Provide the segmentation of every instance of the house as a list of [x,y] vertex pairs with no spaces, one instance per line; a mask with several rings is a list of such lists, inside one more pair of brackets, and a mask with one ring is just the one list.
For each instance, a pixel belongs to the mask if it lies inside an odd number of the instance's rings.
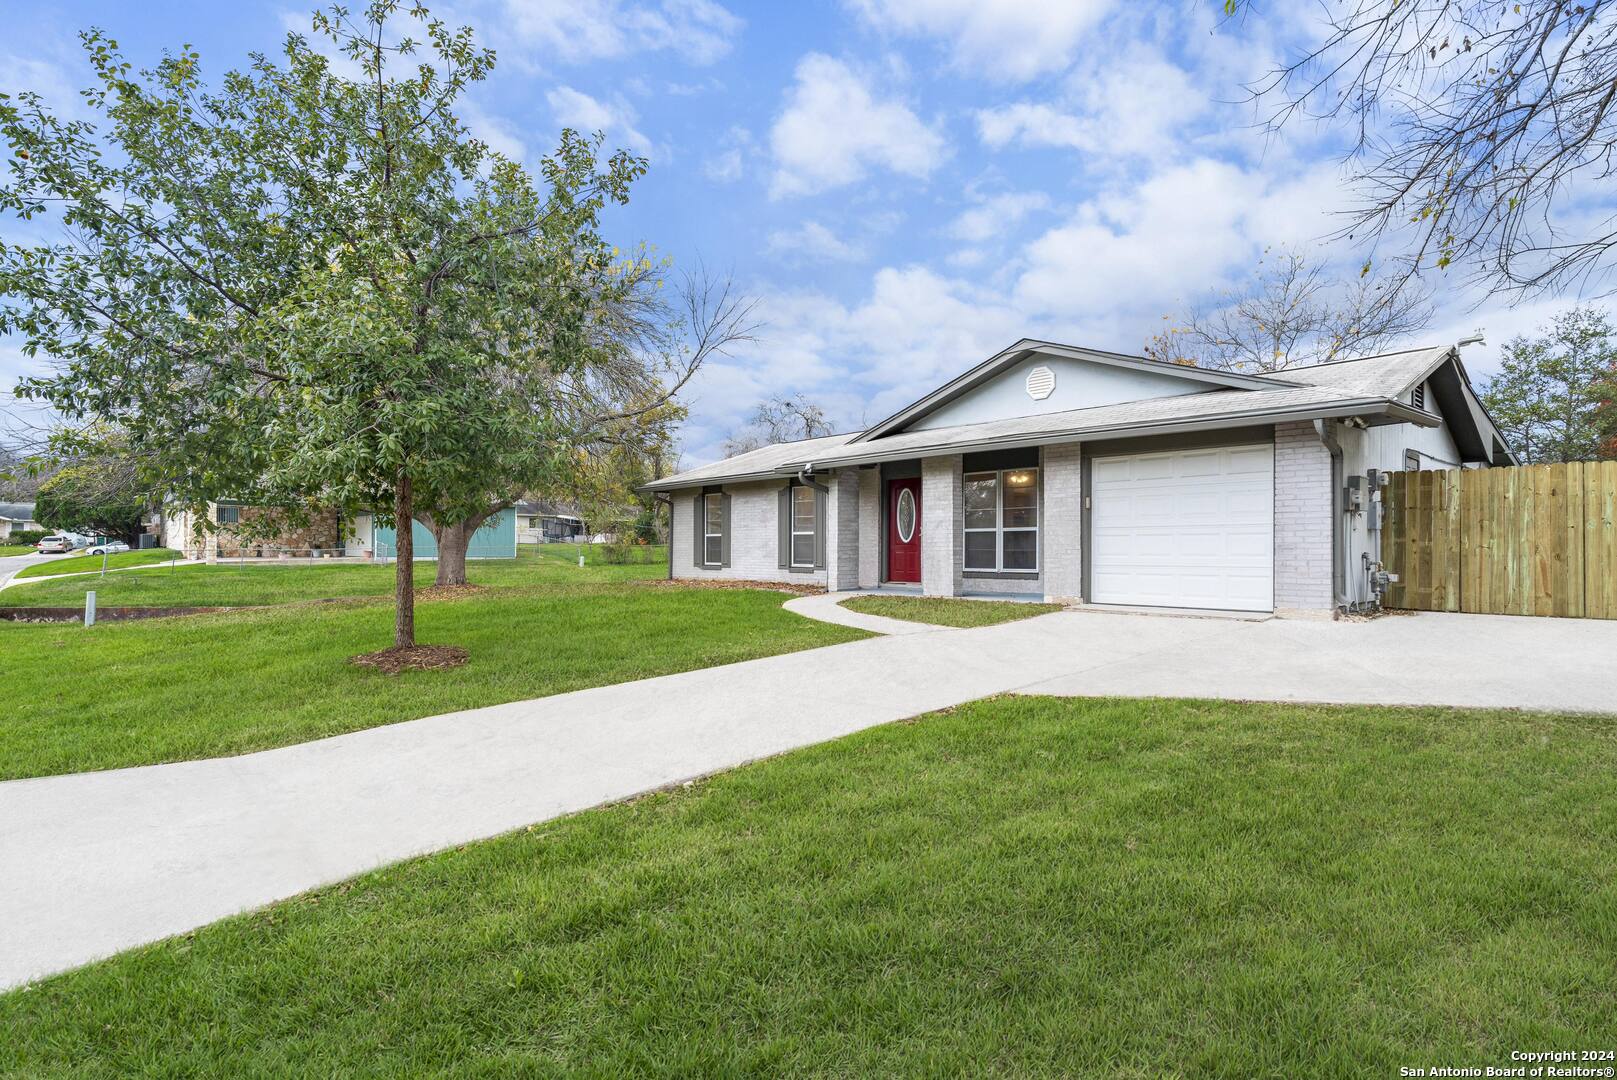
[[0,503],[0,541],[9,538],[13,532],[36,531],[41,530],[45,527],[33,518],[35,503]]
[[[164,545],[183,552],[189,559],[311,557],[393,558],[396,553],[396,532],[377,523],[372,513],[344,514],[332,508],[316,512],[306,523],[246,531],[239,527],[276,514],[277,510],[234,501],[209,502],[204,512],[212,527],[197,535],[198,515],[186,510],[173,510],[163,516],[162,538]],[[468,548],[468,558],[514,558],[516,554],[515,514],[505,511],[491,517],[474,533]],[[418,559],[435,559],[438,553],[432,533],[418,522],[413,524],[414,556]]]
[[525,543],[582,542],[584,525],[582,517],[569,507],[563,507],[542,501],[521,501],[515,505],[517,542]]
[[834,590],[886,588],[935,596],[1012,595],[1112,605],[1324,614],[1371,596],[1371,572],[1379,558],[1377,483],[1383,470],[1514,465],[1514,458],[1478,400],[1455,347],[1422,348],[1257,375],[1203,369],[1025,339],[914,401],[867,430],[770,446],[658,480],[647,487],[671,502],[671,576],[816,582]]

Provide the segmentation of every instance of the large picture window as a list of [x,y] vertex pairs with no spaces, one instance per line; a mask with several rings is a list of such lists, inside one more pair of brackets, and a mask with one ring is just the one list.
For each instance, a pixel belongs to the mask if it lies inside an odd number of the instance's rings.
[[723,495],[719,493],[711,493],[703,497],[703,561],[706,566],[721,566],[723,559]]
[[792,487],[791,514],[791,566],[801,568],[811,568],[815,565],[817,520],[817,500],[815,488],[803,485]]
[[1038,471],[1035,467],[966,474],[963,479],[964,491],[964,570],[980,572],[1038,572]]

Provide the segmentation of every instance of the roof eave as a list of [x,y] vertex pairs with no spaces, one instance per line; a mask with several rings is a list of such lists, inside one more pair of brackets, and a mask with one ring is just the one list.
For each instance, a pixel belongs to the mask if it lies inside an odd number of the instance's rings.
[[1090,441],[1102,438],[1139,437],[1285,422],[1289,420],[1379,416],[1387,418],[1386,423],[1408,422],[1424,427],[1439,427],[1442,418],[1387,398],[1364,398],[1304,406],[1146,423],[1131,422],[1087,428],[1021,433],[969,441],[942,443],[897,450],[871,448],[870,453],[830,457],[816,461],[795,462],[776,468],[775,478],[820,468],[849,467],[912,458],[1013,447]]

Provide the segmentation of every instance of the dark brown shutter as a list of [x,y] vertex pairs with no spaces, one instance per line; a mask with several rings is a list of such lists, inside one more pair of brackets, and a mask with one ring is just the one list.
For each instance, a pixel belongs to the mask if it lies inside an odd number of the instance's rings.
[[721,566],[728,569],[731,564],[731,495],[723,492],[720,497],[721,501]]
[[792,485],[788,484],[778,492],[777,500],[778,567],[782,569],[789,568],[790,564],[792,497]]
[[694,533],[693,566],[701,568],[704,564],[705,535],[704,537],[705,503],[704,497],[699,491],[694,498]]

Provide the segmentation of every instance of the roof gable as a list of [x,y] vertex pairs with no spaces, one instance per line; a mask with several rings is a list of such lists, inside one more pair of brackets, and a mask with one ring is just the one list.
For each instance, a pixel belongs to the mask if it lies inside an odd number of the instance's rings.
[[[1025,339],[920,398],[850,441],[872,441],[899,432],[1016,416],[1034,415],[1219,388],[1270,389],[1289,384],[1276,379],[1177,365],[1130,356]],[[1065,394],[1061,403],[1044,407],[1048,400],[1031,399],[1022,387],[1027,371],[1042,364],[1053,369],[1059,364],[1068,372],[1069,382],[1086,385],[1093,398],[1083,402]],[[963,405],[939,419],[934,414],[976,395],[979,390],[989,391],[978,398],[982,405]],[[1075,378],[1077,371],[1088,368],[1091,378]],[[1061,372],[1055,371],[1057,390],[1062,386]]]

